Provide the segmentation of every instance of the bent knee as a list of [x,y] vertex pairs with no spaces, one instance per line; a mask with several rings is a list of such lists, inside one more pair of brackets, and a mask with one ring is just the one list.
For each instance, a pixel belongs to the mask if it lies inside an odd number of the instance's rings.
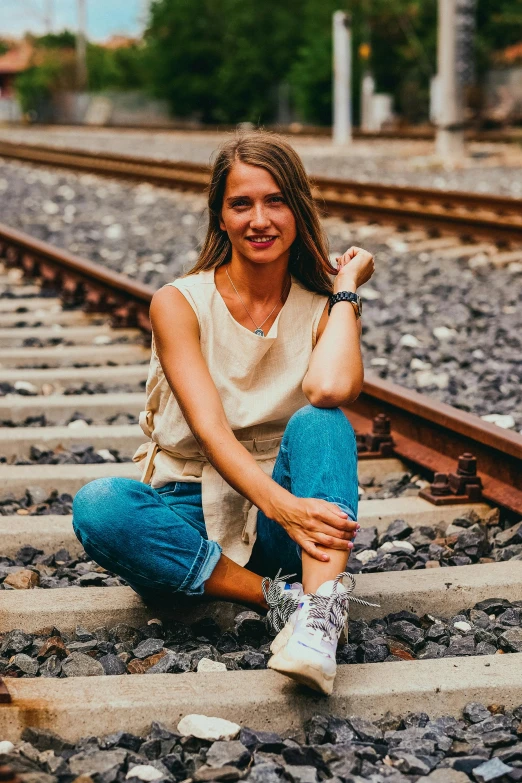
[[342,428],[349,432],[353,432],[353,428],[350,422],[343,412],[339,407],[331,408],[321,408],[308,404],[295,412],[291,417],[286,427],[303,429],[301,428],[312,429],[316,428],[322,431],[326,427]]
[[107,525],[108,520],[112,523],[128,511],[131,504],[130,496],[142,487],[150,491],[148,486],[132,479],[117,477],[108,477],[94,480],[83,486],[76,494],[73,501],[73,526],[77,535],[81,538],[81,534],[88,535],[93,533],[98,527]]

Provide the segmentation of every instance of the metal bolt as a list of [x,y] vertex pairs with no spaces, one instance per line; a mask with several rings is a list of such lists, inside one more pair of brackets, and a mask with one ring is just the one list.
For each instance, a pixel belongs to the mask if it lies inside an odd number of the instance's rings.
[[372,424],[372,435],[389,435],[391,431],[391,425],[389,417],[382,413],[374,417]]
[[447,474],[443,473],[435,473],[433,481],[430,486],[430,491],[433,496],[443,496],[451,494],[451,490],[448,482],[448,478]]
[[459,475],[470,476],[475,476],[477,473],[477,458],[471,453],[467,452],[458,457],[458,463],[457,472]]

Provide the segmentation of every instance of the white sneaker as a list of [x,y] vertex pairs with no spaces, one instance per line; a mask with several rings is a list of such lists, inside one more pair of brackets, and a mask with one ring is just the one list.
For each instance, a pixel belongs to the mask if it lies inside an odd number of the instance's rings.
[[263,578],[262,587],[264,596],[269,608],[266,617],[266,622],[269,632],[278,635],[274,642],[284,630],[289,620],[296,612],[299,602],[299,600],[303,593],[302,584],[298,582],[294,583],[290,583],[285,581],[294,575],[281,576],[281,568],[273,581],[267,577]]
[[[273,649],[276,639],[272,645],[274,654],[268,663],[269,667],[317,691],[331,695],[336,672],[336,653],[339,637],[347,621],[349,600],[368,606],[376,606],[350,595],[355,586],[355,580],[351,574],[344,572],[337,576],[335,580],[330,580],[322,584],[315,594],[306,594],[302,596],[298,608],[281,633],[287,633],[287,641]],[[344,576],[352,582],[347,589],[341,582]]]

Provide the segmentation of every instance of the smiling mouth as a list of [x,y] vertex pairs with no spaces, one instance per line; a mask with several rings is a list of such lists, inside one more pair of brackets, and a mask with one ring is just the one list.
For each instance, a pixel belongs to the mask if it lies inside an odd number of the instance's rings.
[[278,237],[274,236],[265,236],[259,237],[249,236],[245,238],[250,242],[258,245],[267,244],[274,241]]

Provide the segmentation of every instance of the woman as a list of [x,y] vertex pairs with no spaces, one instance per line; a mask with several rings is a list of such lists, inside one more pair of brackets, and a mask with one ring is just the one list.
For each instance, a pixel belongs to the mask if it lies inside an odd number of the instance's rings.
[[[363,371],[360,347],[360,301],[354,292],[373,275],[373,256],[359,248],[350,248],[332,269],[306,173],[297,154],[282,137],[257,131],[226,142],[215,159],[209,191],[209,226],[200,258],[190,273],[157,291],[150,307],[153,341],[145,410],[139,422],[150,440],[133,457],[143,468],[142,482],[125,479],[101,479],[88,484],[75,496],[73,528],[88,554],[101,565],[121,575],[146,599],[177,595],[203,595],[245,603],[268,611],[267,624],[275,634],[269,666],[324,693],[332,693],[337,641],[346,621],[349,592],[341,582],[357,528],[356,515],[358,498],[356,444],[353,430],[340,407],[356,399],[362,387]],[[299,575],[300,582],[287,583],[281,572]],[[328,273],[336,275],[333,287]]]

